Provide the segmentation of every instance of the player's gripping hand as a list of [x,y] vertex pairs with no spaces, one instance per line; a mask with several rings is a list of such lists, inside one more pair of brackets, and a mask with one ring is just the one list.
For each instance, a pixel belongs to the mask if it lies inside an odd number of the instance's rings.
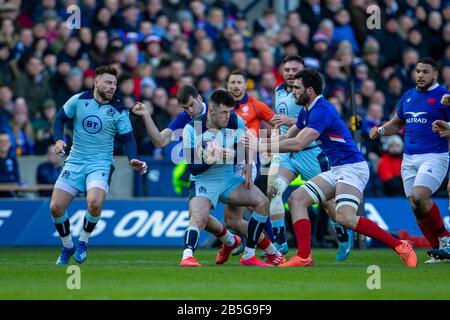
[[130,162],[130,164],[134,170],[138,171],[141,175],[145,174],[147,170],[147,163],[143,161],[141,161],[137,159],[131,159]]
[[137,102],[133,108],[132,107],[132,112],[137,115],[140,116],[148,116],[150,115],[150,111],[148,107],[144,104],[140,102]]
[[56,140],[54,151],[55,149],[55,153],[61,156],[63,156],[65,155],[65,151],[67,147],[66,143],[62,140],[58,140],[57,142]]
[[206,163],[210,165],[211,165],[217,162],[223,155],[223,148],[215,141],[211,141],[207,142],[206,147],[203,151],[203,158],[205,162]]
[[283,125],[291,126],[293,123],[293,119],[287,116],[282,114],[278,114],[273,117],[272,120],[275,124],[276,125],[280,126]]
[[441,104],[445,105],[446,106],[450,106],[450,94],[444,94],[441,99]]
[[442,137],[449,137],[450,135],[450,131],[449,124],[443,120],[435,120],[432,124],[432,128],[433,132],[440,133],[438,134]]
[[381,135],[379,128],[381,127],[374,127],[370,129],[369,135],[370,139],[375,139],[381,136],[382,134]]

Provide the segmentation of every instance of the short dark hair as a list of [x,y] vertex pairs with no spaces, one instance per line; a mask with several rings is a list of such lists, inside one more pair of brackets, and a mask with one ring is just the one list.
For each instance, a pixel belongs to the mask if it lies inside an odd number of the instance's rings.
[[225,107],[233,108],[235,104],[235,101],[232,95],[227,91],[223,89],[216,89],[212,94],[209,99],[209,105],[214,108],[219,108],[221,104],[227,106]]
[[184,86],[180,87],[177,93],[176,97],[179,104],[186,104],[188,101],[190,97],[196,98],[200,95],[199,94],[197,90],[194,86],[190,85],[182,85]]
[[307,88],[312,87],[314,91],[317,95],[321,95],[323,88],[323,80],[319,73],[314,69],[310,68],[306,68],[296,73],[295,78],[296,79],[301,79],[304,87]]
[[438,66],[436,61],[430,57],[421,57],[417,62],[416,67],[419,63],[431,65],[434,70],[436,70]]
[[226,82],[228,82],[230,78],[230,76],[235,75],[239,75],[243,77],[245,81],[247,79],[246,75],[244,71],[240,69],[236,69],[234,70],[233,70],[227,75]]
[[104,65],[106,66],[101,66],[97,68],[96,68],[95,72],[96,76],[98,76],[104,74],[110,74],[116,77],[117,79],[118,75],[118,71],[115,67],[108,65]]
[[282,63],[283,65],[287,62],[292,61],[296,61],[303,65],[304,65],[304,61],[303,57],[302,57],[298,55],[289,55],[284,58]]

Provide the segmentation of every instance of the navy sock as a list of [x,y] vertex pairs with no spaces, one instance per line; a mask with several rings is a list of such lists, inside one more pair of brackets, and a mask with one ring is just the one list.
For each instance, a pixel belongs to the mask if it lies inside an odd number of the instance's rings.
[[253,212],[248,222],[247,229],[247,234],[246,247],[255,249],[260,236],[264,228],[264,224],[265,224],[268,217],[267,216],[263,216],[255,212]]
[[196,249],[197,249],[200,232],[200,230],[196,227],[188,227],[185,232],[184,239],[184,249],[191,249],[194,253]]
[[54,223],[57,231],[59,235],[61,238],[66,237],[70,235],[70,221],[68,216],[66,212],[62,217],[57,218],[53,218]]

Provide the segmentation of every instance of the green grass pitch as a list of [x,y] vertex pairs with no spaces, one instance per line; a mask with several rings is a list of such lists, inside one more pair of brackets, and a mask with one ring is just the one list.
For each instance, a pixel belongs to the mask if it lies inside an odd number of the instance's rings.
[[[102,248],[90,247],[87,262],[81,266],[80,280],[81,290],[68,290],[67,285],[68,274],[66,266],[54,266],[60,248],[5,248],[0,248],[0,299],[187,299],[281,299],[285,300],[330,299],[450,299],[450,263],[424,265],[427,256],[424,250],[418,250],[419,264],[417,268],[406,268],[394,252],[387,249],[354,250],[346,262],[335,262],[335,250],[327,249],[314,249],[313,254],[316,266],[309,268],[259,268],[239,266],[239,257],[232,257],[225,265],[217,266],[213,262],[217,250],[199,248],[196,254],[197,260],[204,265],[199,268],[179,268],[178,263],[183,249],[125,248]],[[376,265],[380,267],[381,277],[381,289],[369,290],[366,285],[371,274],[366,271],[369,265]],[[72,257],[71,263],[75,264]]]

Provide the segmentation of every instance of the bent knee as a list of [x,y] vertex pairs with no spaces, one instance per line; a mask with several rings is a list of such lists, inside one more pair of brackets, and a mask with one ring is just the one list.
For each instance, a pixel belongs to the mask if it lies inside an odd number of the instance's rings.
[[50,204],[50,209],[53,215],[54,214],[62,214],[64,213],[66,209],[65,206],[60,203],[56,202],[57,201],[52,201]]

